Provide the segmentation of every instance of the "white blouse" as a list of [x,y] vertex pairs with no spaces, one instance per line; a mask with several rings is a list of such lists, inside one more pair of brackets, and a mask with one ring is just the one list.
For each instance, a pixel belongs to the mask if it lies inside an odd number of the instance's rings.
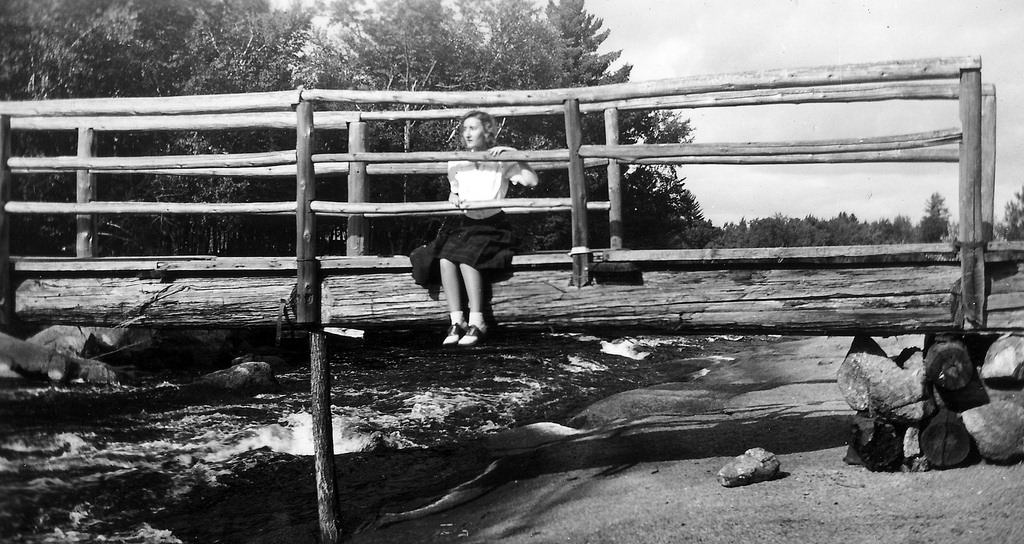
[[[449,161],[448,166],[448,176],[452,192],[458,194],[461,199],[467,201],[482,201],[502,199],[507,193],[510,179],[517,178],[521,172],[521,168],[517,162],[489,161]],[[499,213],[500,209],[488,209],[484,210],[466,210],[465,214],[469,217],[476,219],[483,219]]]

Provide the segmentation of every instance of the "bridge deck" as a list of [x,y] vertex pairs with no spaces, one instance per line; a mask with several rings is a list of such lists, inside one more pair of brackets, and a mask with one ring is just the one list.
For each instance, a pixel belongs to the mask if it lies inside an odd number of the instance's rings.
[[[517,256],[514,277],[493,287],[494,317],[508,327],[571,330],[618,327],[688,333],[735,331],[805,334],[869,332],[891,334],[960,330],[954,309],[961,270],[958,251],[946,243],[909,245],[699,250],[604,250],[593,253],[592,284],[579,289],[569,284],[572,262],[566,254],[540,254]],[[22,322],[82,324],[111,326],[222,327],[273,326],[295,315],[289,302],[295,283],[295,258],[162,257],[119,259],[20,258],[14,262],[16,315]],[[437,327],[445,318],[443,295],[414,285],[407,257],[321,257],[322,325],[367,329]],[[1024,242],[992,242],[985,254],[988,277],[985,330],[999,331],[1024,329]]]

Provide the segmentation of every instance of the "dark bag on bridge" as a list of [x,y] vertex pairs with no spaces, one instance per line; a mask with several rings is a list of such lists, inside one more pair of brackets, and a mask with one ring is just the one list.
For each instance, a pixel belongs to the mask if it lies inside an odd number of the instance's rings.
[[424,287],[429,287],[433,285],[437,285],[441,283],[439,259],[437,256],[435,246],[436,240],[429,243],[421,245],[413,250],[409,256],[412,266],[412,275],[415,283]]

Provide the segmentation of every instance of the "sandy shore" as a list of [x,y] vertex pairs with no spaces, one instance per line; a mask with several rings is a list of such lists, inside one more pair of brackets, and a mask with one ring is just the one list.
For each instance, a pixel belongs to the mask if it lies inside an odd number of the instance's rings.
[[[437,513],[361,532],[351,539],[358,543],[470,542],[544,543],[549,542],[696,542],[719,543],[754,542],[928,542],[1001,543],[1024,542],[1024,465],[1001,466],[980,463],[961,468],[921,473],[877,473],[843,463],[851,413],[834,384],[835,373],[849,345],[850,338],[819,337],[794,339],[751,348],[709,365],[707,374],[691,381],[627,392],[594,404],[583,413],[589,421],[604,423],[594,430],[558,437],[524,439],[524,433],[497,440],[499,459],[488,475],[461,490],[473,499]],[[716,471],[733,457],[752,447],[762,447],[779,455],[782,478],[745,487],[724,488],[715,480]],[[892,354],[902,345],[920,345],[920,337],[886,339],[883,346]]]

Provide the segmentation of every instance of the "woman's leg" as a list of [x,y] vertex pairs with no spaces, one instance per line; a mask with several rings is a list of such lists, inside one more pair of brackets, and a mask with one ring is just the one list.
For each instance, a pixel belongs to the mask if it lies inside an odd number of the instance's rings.
[[462,312],[462,298],[461,294],[462,286],[462,280],[460,274],[459,265],[448,259],[440,258],[440,264],[441,278],[448,306],[450,312]]
[[461,275],[465,283],[470,313],[479,313],[483,312],[485,303],[484,292],[484,282],[480,271],[467,264],[459,264]]
[[450,313],[451,325],[442,344],[447,346],[456,344],[462,337],[466,327],[465,318],[462,308],[462,281],[460,276],[459,265],[447,259],[441,258],[440,263],[441,279]]
[[469,330],[459,341],[460,346],[472,346],[479,342],[482,334],[486,332],[486,328],[483,311],[487,302],[484,291],[485,283],[480,271],[466,264],[460,264],[460,269],[466,288],[470,311],[469,316]]

